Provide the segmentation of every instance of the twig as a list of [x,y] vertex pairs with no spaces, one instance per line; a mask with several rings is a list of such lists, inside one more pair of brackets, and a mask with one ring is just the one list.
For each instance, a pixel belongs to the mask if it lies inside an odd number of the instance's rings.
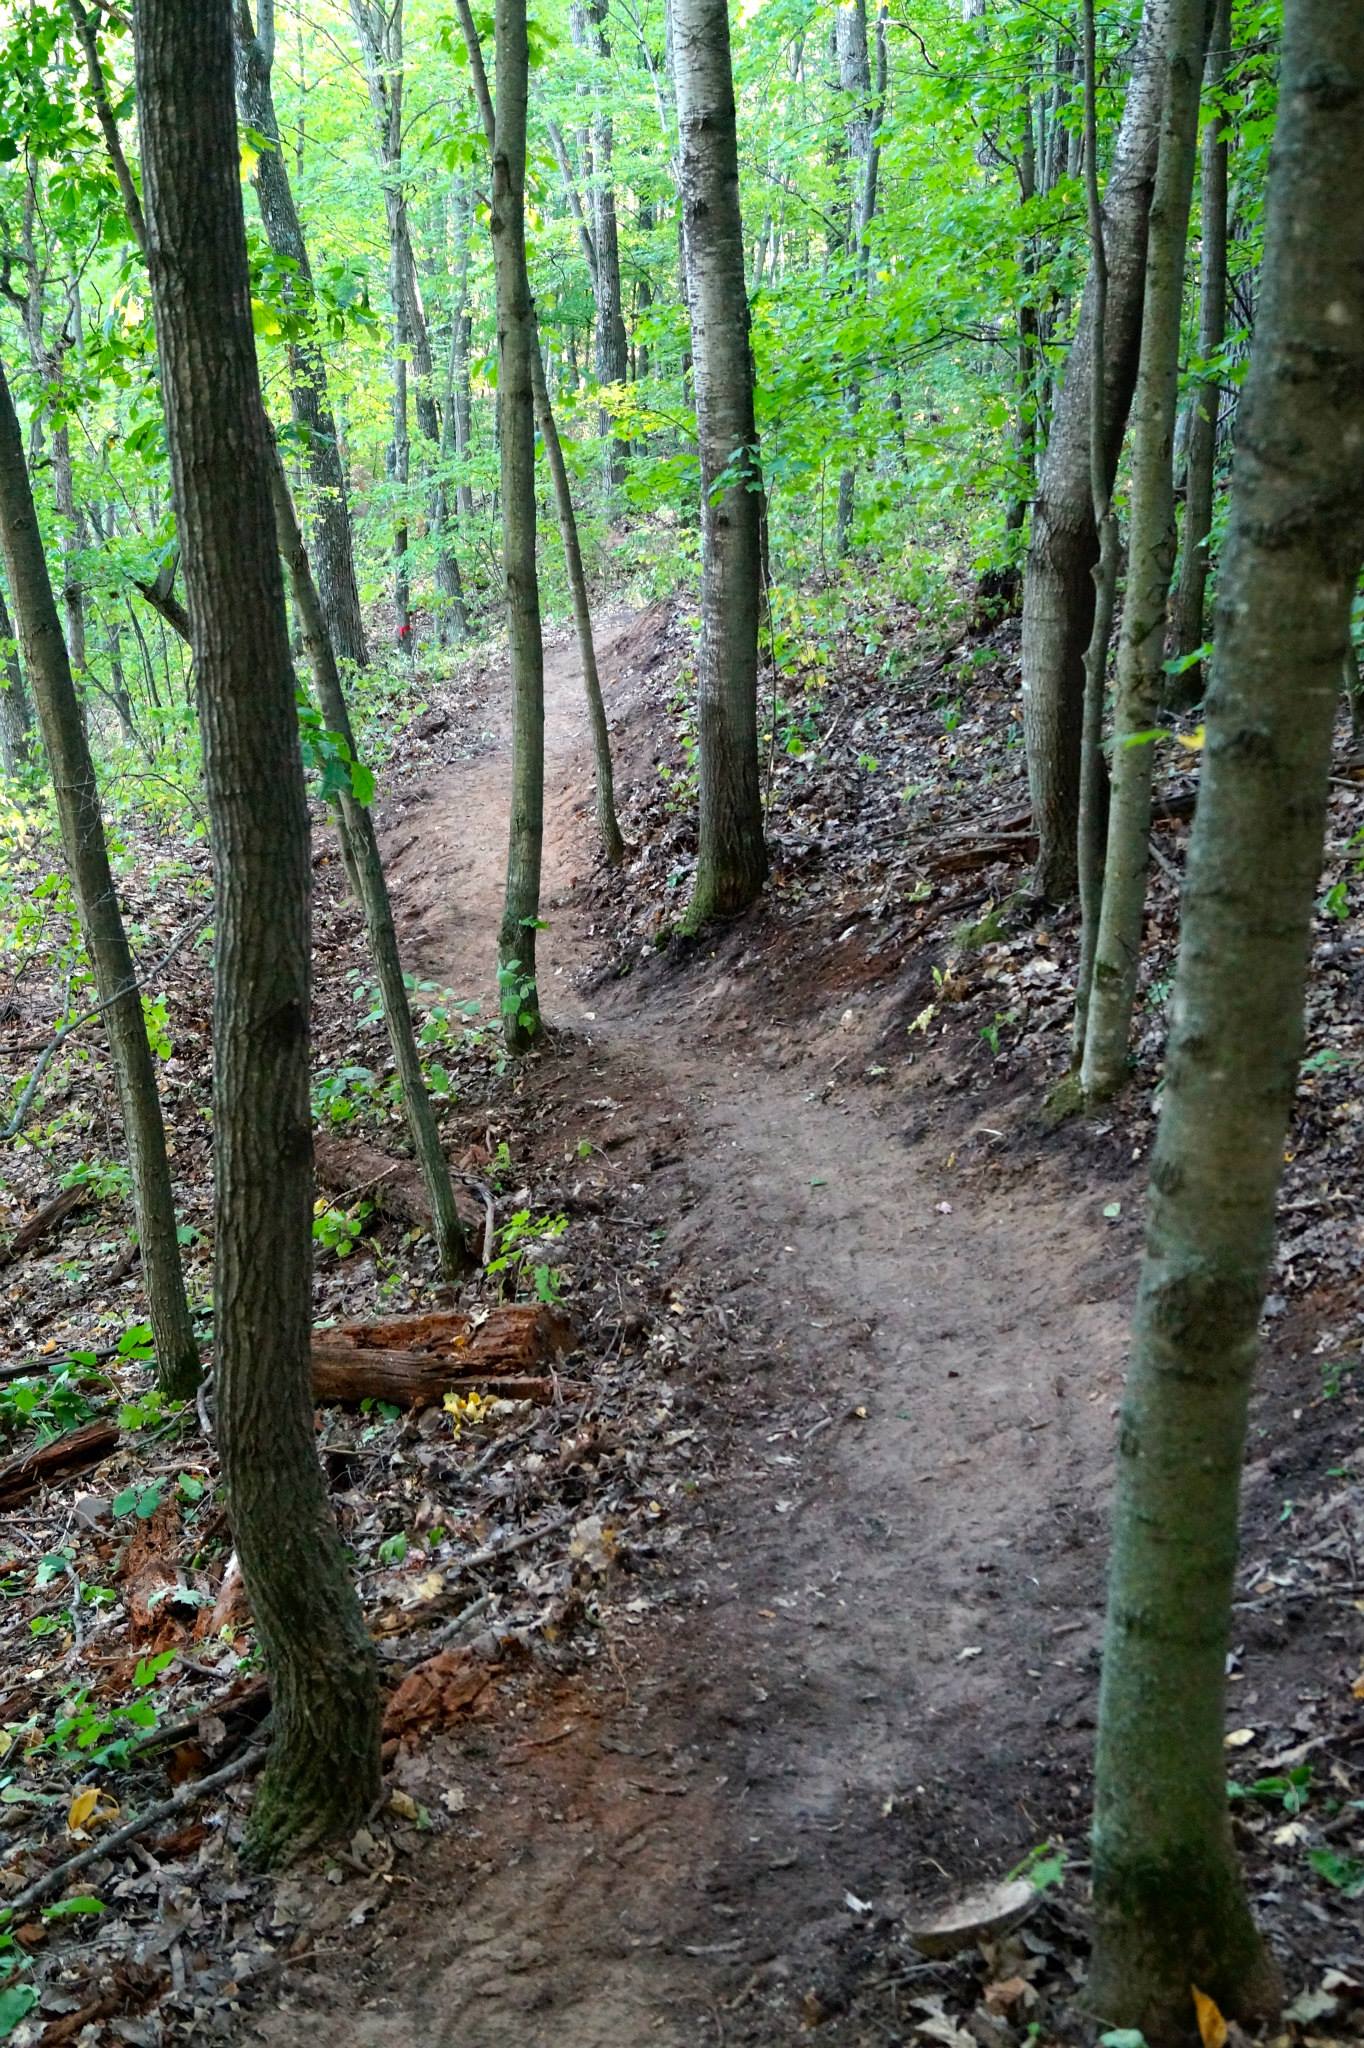
[[11,1922],[32,1906],[61,1888],[72,1874],[114,1854],[150,1828],[179,1814],[204,1796],[245,1775],[263,1757],[265,1746],[257,1743],[217,1771],[182,1788],[170,1798],[150,1808],[105,1838],[58,1864],[8,1902],[4,1910],[4,1924]]

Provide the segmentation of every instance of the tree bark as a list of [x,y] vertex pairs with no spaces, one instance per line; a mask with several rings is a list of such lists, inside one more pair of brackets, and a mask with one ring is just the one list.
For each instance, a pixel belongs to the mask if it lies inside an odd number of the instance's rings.
[[[849,209],[854,298],[861,297],[867,275],[865,240],[871,222],[867,204],[876,189],[869,175],[873,134],[872,81],[868,49],[866,0],[841,0],[834,19],[840,90],[847,104],[845,123],[848,175],[852,196]],[[840,471],[835,524],[835,553],[840,559],[847,553],[855,504],[856,468],[850,460]],[[851,377],[845,391],[849,433],[854,432],[861,402],[860,378]]]
[[1128,560],[1116,679],[1110,804],[1103,887],[1090,988],[1081,1084],[1087,1102],[1100,1102],[1115,1093],[1126,1077],[1128,1040],[1139,971],[1146,891],[1155,743],[1149,736],[1160,712],[1168,598],[1176,547],[1173,454],[1178,397],[1179,349],[1189,221],[1197,143],[1199,89],[1208,32],[1206,0],[1172,0],[1166,62],[1167,74],[1156,180],[1150,212],[1140,363],[1133,412]]
[[456,0],[483,122],[490,139],[492,185],[490,221],[495,269],[499,372],[497,395],[505,577],[512,679],[512,798],[505,900],[499,939],[500,1002],[506,1041],[513,1053],[527,1050],[541,1029],[535,962],[543,834],[544,725],[543,648],[536,563],[535,425],[535,365],[539,347],[526,263],[524,198],[529,62],[525,0],[495,0],[495,102],[490,94],[470,0]]
[[1304,988],[1323,843],[1333,729],[1352,598],[1364,551],[1364,213],[1339,198],[1364,186],[1364,13],[1349,0],[1299,0],[1286,12],[1259,317],[1240,414],[1229,533],[1219,584],[1216,648],[1172,1012],[1173,1020],[1123,1421],[1098,1742],[1094,1851],[1095,1938],[1088,2004],[1110,2026],[1140,2028],[1154,2048],[1192,2036],[1191,1983],[1246,2024],[1274,2017],[1280,1988],[1251,1920],[1233,1849],[1225,1795],[1225,1668],[1237,1547],[1238,1485],[1263,1295],[1272,1255],[1276,1193],[1301,1052]]
[[[1097,555],[1089,456],[1094,284],[1088,281],[1039,479],[1024,584],[1023,627],[1023,709],[1030,789],[1039,848],[1034,887],[1049,900],[1066,900],[1075,890],[1085,652],[1092,628],[1094,597],[1092,571]],[[1135,380],[1140,340],[1148,219],[1159,140],[1164,51],[1172,0],[1147,0],[1105,196],[1104,219],[1108,290],[1104,354],[1106,479],[1111,492]]]
[[253,24],[249,0],[234,0],[238,101],[242,120],[272,144],[258,155],[252,175],[266,237],[273,251],[295,266],[289,290],[306,334],[290,343],[292,419],[303,443],[313,495],[311,508],[312,554],[330,640],[338,658],[363,668],[367,654],[354,560],[352,527],[337,430],[329,398],[325,359],[316,325],[316,303],[310,261],[285,162],[273,100],[272,75],[275,47],[274,0],[258,0],[257,24]]
[[700,793],[698,863],[686,927],[694,931],[711,917],[741,911],[758,896],[767,873],[757,749],[757,645],[761,603],[761,478],[753,404],[752,364],[726,0],[671,0],[669,11],[679,129],[679,177],[702,489],[702,620],[698,662],[699,766]]
[[275,1734],[247,1833],[251,1856],[270,1864],[356,1824],[379,1794],[376,1670],[316,1455],[310,1384],[312,1193],[308,1051],[310,940],[309,830],[270,485],[271,449],[255,361],[235,121],[232,33],[228,7],[194,0],[139,0],[135,18],[136,70],[151,285],[175,499],[194,639],[215,872],[214,1113],[216,1152],[216,1377],[221,1455],[236,1543],[272,1681]]
[[[1217,0],[1206,68],[1206,89],[1213,103],[1206,118],[1201,164],[1201,243],[1198,354],[1205,363],[1216,357],[1223,344],[1226,326],[1229,158],[1229,122],[1220,100],[1229,68],[1230,0]],[[1209,530],[1212,522],[1216,447],[1221,388],[1216,373],[1197,384],[1190,403],[1182,557],[1172,638],[1174,655],[1187,658],[1203,645],[1205,598],[1209,567]],[[1202,664],[1195,664],[1166,688],[1180,707],[1195,704],[1203,695]]]
[[0,590],[0,640],[7,644],[0,652],[0,769],[9,776],[20,773],[31,760],[31,715],[13,625],[5,604],[4,593]]
[[52,777],[64,852],[75,891],[82,934],[94,974],[111,1047],[125,1131],[159,1386],[174,1398],[191,1397],[199,1377],[199,1361],[181,1269],[173,1191],[153,1058],[147,1037],[139,988],[107,853],[97,782],[67,649],[53,595],[13,403],[0,366],[0,542]]

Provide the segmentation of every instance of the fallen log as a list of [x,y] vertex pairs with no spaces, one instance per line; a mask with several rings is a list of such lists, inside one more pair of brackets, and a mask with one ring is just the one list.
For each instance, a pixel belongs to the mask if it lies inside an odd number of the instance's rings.
[[61,1192],[41,1207],[16,1233],[6,1246],[0,1246],[0,1269],[11,1263],[52,1231],[74,1211],[91,1199],[88,1187],[78,1184]]
[[120,1432],[114,1422],[100,1419],[0,1465],[0,1508],[11,1508],[24,1502],[45,1483],[100,1462],[117,1447]]
[[314,1335],[311,1348],[313,1393],[318,1401],[344,1403],[376,1398],[405,1406],[433,1405],[449,1389],[475,1389],[511,1399],[551,1400],[561,1393],[570,1398],[584,1390],[542,1370],[572,1344],[572,1328],[565,1317],[544,1305],[503,1305],[478,1318],[454,1311],[343,1325]]
[[[317,1184],[328,1193],[342,1197],[348,1203],[368,1198],[381,1214],[409,1228],[429,1231],[432,1226],[431,1211],[420,1168],[414,1161],[396,1158],[372,1145],[320,1131],[314,1134],[314,1162]],[[458,1216],[476,1244],[485,1224],[485,1207],[477,1197],[456,1179],[454,1191]]]

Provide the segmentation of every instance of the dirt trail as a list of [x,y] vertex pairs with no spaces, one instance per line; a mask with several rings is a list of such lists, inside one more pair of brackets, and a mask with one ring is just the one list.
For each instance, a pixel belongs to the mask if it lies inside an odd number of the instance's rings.
[[[1100,1522],[1125,1317],[1121,1272],[1094,1199],[1036,1184],[966,1190],[932,1141],[908,1142],[893,1094],[827,1099],[819,1072],[772,1051],[773,1033],[715,1029],[734,992],[704,969],[622,998],[580,995],[573,976],[592,959],[591,912],[576,905],[573,882],[590,868],[590,786],[577,660],[563,647],[549,653],[544,1009],[584,1035],[601,1090],[679,1119],[679,1142],[650,1182],[652,1205],[669,1216],[664,1269],[678,1291],[705,1275],[726,1367],[764,1390],[743,1454],[683,1539],[687,1597],[678,1615],[623,1645],[619,1688],[604,1687],[499,1780],[522,1849],[480,1867],[483,1836],[433,1854],[430,1896],[406,1900],[402,1940],[381,1948],[349,2007],[278,2013],[257,2025],[259,2039],[362,2048],[634,2048],[797,2039],[795,1998],[862,1902],[981,1873],[1023,1853],[1075,1802],[1094,1685]],[[500,901],[506,810],[505,738],[499,728],[487,753],[432,780],[393,832],[395,892],[415,960],[461,993],[484,993]],[[628,618],[606,621],[600,654],[608,696]]]

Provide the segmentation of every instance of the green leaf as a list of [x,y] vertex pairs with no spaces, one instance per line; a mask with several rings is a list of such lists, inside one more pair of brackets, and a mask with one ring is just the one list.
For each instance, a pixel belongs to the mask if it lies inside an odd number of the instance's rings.
[[42,1915],[44,1921],[73,1917],[96,1916],[104,1913],[107,1909],[102,1901],[96,1895],[88,1894],[62,1899],[52,1906],[44,1909]]
[[0,2040],[7,2039],[38,2002],[38,1993],[31,1984],[20,1983],[9,1986],[0,1991]]
[[1364,1860],[1324,1848],[1309,1851],[1308,1861],[1313,1870],[1329,1884],[1351,1899],[1364,1896]]

